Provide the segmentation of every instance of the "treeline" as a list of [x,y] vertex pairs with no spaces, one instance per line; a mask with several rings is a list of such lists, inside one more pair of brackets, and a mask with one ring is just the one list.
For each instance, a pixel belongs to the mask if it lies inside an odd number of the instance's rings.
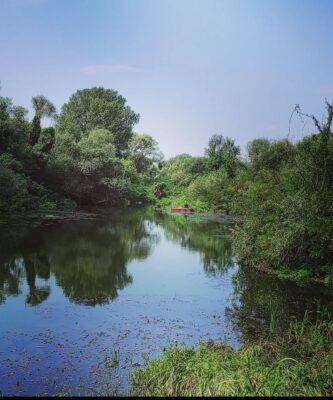
[[[240,158],[240,150],[230,138],[215,134],[209,141],[204,157],[193,157],[184,153],[165,162],[154,188],[161,205],[181,206],[186,202],[196,210],[217,212],[244,216],[244,222],[236,232],[235,246],[238,259],[244,264],[253,267],[272,270],[281,277],[297,280],[303,280],[314,276],[332,282],[333,272],[333,144],[332,132],[333,106],[327,103],[327,118],[322,124],[314,116],[302,115],[312,119],[317,132],[294,144],[287,139],[272,141],[265,139],[256,139],[248,144],[246,158]],[[301,110],[297,106],[296,111],[301,114]]]
[[[73,208],[77,205],[112,205],[148,201],[147,187],[156,175],[161,155],[157,149],[157,144],[151,136],[135,134],[133,127],[139,120],[139,115],[130,108],[123,97],[113,90],[95,87],[91,89],[78,90],[62,108],[58,115],[55,107],[44,95],[31,98],[35,114],[31,122],[27,118],[28,111],[24,108],[13,104],[10,98],[0,97],[0,211],[24,211],[41,208],[48,209],[56,208],[60,209]],[[41,122],[44,117],[54,118],[55,125],[45,128],[41,128]]]
[[[287,139],[272,141],[260,138],[249,142],[245,159],[240,156],[240,149],[231,138],[215,135],[211,137],[203,158],[182,154],[164,162],[156,143],[152,136],[136,134],[133,129],[140,117],[126,103],[126,99],[113,90],[95,87],[91,89],[78,90],[61,109],[58,115],[53,104],[43,96],[32,97],[34,116],[29,122],[26,109],[13,105],[11,100],[0,96],[0,211],[11,212],[56,208],[63,209],[86,205],[102,206],[157,202],[163,206],[182,206],[185,202],[197,210],[244,216],[244,223],[237,229],[235,244],[237,256],[241,262],[252,267],[269,268],[281,276],[297,280],[311,277],[332,280],[333,239],[333,144],[332,133],[333,105],[327,103],[327,118],[322,124],[314,116],[302,114],[298,106],[296,112],[312,119],[317,132],[294,144]],[[41,122],[44,117],[54,118],[54,126],[42,128]]]

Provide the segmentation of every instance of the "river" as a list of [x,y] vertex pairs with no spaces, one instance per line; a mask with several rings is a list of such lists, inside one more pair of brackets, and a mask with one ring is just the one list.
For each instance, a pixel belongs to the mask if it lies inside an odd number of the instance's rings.
[[238,267],[232,249],[233,225],[197,217],[174,216],[158,213],[151,208],[117,209],[104,212],[93,220],[56,223],[35,224],[30,221],[0,222],[0,391],[2,395],[97,395],[128,394],[128,376],[133,369],[144,365],[146,359],[158,357],[165,346],[176,342],[192,345],[209,340],[224,342],[235,349],[267,333],[273,324],[283,330],[291,318],[299,318],[306,308],[315,309],[320,305],[331,305],[333,300],[329,289],[322,286],[301,287],[274,279],[261,273],[248,271]]

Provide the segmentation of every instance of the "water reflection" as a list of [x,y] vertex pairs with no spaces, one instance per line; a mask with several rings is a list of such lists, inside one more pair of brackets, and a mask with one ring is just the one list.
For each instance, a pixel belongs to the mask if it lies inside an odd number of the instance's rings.
[[120,290],[132,283],[132,277],[128,274],[126,266],[132,260],[143,260],[148,257],[154,244],[158,243],[159,233],[154,227],[160,227],[164,232],[167,240],[174,242],[191,251],[200,253],[204,270],[210,276],[222,275],[233,263],[231,241],[226,227],[216,223],[204,223],[166,215],[154,214],[152,210],[122,210],[105,215],[96,220],[61,224],[33,228],[27,224],[2,229],[0,236],[1,249],[0,262],[0,301],[4,302],[8,295],[18,295],[22,292],[20,288],[24,278],[28,287],[25,304],[36,306],[48,298],[51,290],[47,282],[53,273],[55,277],[57,285],[61,287],[65,296],[73,302],[88,305],[104,304],[116,298]]
[[[47,227],[31,228],[27,225],[20,229],[15,237],[16,226],[9,232],[7,227],[6,232],[2,229],[0,264],[0,301],[4,302],[8,295],[17,295],[21,293],[20,287],[24,278],[28,287],[28,293],[26,297],[26,304],[35,306],[46,300],[50,294],[50,287],[46,281],[54,274],[58,286],[62,288],[65,295],[73,302],[81,304],[92,305],[107,303],[117,297],[119,291],[132,282],[132,278],[128,273],[126,267],[131,260],[138,259],[145,259],[150,254],[152,247],[158,240],[158,234],[152,230],[152,225],[146,215],[141,211],[128,213],[118,212],[95,221],[88,221],[53,225]],[[37,278],[42,279],[44,284],[36,283]]]
[[240,268],[233,277],[233,285],[234,289],[233,302],[233,307],[226,310],[235,327],[241,334],[244,342],[250,342],[260,337],[264,337],[271,332],[279,334],[283,332],[288,326],[292,319],[302,319],[306,310],[310,311],[314,317],[317,310],[326,307],[332,309],[333,303],[333,299],[331,289],[322,285],[313,283],[309,286],[303,287],[291,282],[280,280],[267,274],[254,271],[248,269]]
[[[51,292],[50,277],[53,276],[58,286],[62,288],[63,294],[72,302],[91,306],[108,303],[116,298],[121,290],[132,283],[133,279],[127,269],[127,264],[133,260],[146,260],[159,240],[163,231],[166,240],[191,252],[200,254],[202,267],[208,277],[222,277],[234,264],[230,227],[213,221],[201,221],[194,219],[155,213],[150,208],[136,210],[117,210],[92,221],[73,222],[33,228],[28,224],[21,224],[16,226],[2,225],[0,231],[0,303],[5,302],[8,296],[17,296],[22,294],[23,284],[27,287],[25,300],[27,305],[36,306],[47,299]],[[306,308],[315,309],[319,301],[323,304],[332,304],[332,297],[328,290],[320,286],[313,286],[304,288],[244,269],[239,269],[229,285],[233,287],[233,305],[225,310],[236,330],[241,333],[244,341],[248,341],[259,335],[265,335],[270,328],[278,326],[283,330],[292,316],[300,318]]]
[[207,275],[214,276],[222,276],[228,269],[234,265],[231,236],[229,227],[216,222],[199,220],[190,218],[184,218],[184,216],[172,216],[157,214],[156,221],[162,225],[167,239],[179,244],[183,247],[191,251],[200,253],[203,267]]
[[3,263],[2,264],[0,260],[0,304],[6,301],[7,296],[13,295],[15,296],[21,294],[20,286],[20,282],[22,277],[22,267],[19,262],[14,261]]

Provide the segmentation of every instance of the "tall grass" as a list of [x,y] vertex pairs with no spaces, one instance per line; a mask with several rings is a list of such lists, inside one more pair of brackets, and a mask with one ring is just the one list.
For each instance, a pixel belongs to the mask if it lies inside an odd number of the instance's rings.
[[292,321],[289,328],[283,335],[270,335],[266,340],[262,340],[255,344],[244,346],[240,351],[235,351],[228,346],[211,343],[202,343],[195,349],[184,346],[174,346],[166,349],[160,359],[148,362],[144,368],[134,372],[131,377],[131,395],[144,396],[329,396],[333,395],[333,324],[329,315],[323,311],[315,313],[306,312],[302,321]]

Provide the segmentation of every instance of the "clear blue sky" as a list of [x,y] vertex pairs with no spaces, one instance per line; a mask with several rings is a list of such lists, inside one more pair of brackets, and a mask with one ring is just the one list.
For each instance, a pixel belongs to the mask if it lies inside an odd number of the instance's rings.
[[[44,94],[59,108],[78,89],[100,86],[115,89],[125,96],[130,106],[142,116],[136,128],[137,133],[148,133],[157,140],[161,151],[168,157],[184,152],[195,155],[202,155],[210,136],[215,133],[233,137],[242,148],[255,137],[281,138],[287,136],[290,113],[297,102],[306,112],[315,113],[320,119],[324,112],[324,98],[333,101],[333,1],[329,0],[79,0],[0,0],[0,77],[3,95],[13,98],[15,103],[29,108],[32,95]],[[294,141],[311,130],[310,122],[304,128],[295,120],[292,125]]]

